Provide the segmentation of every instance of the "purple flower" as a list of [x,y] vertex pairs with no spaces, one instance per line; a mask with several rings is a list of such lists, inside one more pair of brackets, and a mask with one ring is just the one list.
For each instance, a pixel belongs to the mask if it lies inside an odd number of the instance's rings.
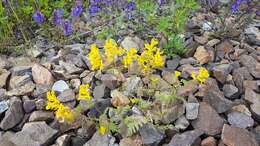
[[104,4],[107,6],[111,6],[112,4],[112,0],[104,0]]
[[136,7],[136,3],[131,1],[131,2],[128,3],[126,7],[126,11],[133,11]]
[[251,0],[237,0],[232,4],[231,9],[231,13],[235,13],[239,11],[238,10],[241,4],[241,3],[245,2],[243,3],[247,3]]
[[166,0],[158,0],[159,5],[163,5],[166,4]]
[[73,28],[72,24],[69,20],[65,20],[62,25],[62,28],[65,36],[67,36],[73,33]]
[[6,5],[8,4],[8,0],[2,0],[3,4]]
[[53,16],[53,20],[54,24],[59,26],[60,25],[62,24],[62,14],[64,13],[64,9],[56,9],[55,11],[54,9]]
[[71,12],[70,15],[72,17],[79,17],[80,15],[83,11],[83,5],[79,5],[75,7],[74,7]]
[[44,15],[38,10],[36,10],[33,14],[33,16],[32,16],[35,22],[39,24],[43,23],[44,21]]
[[94,14],[100,11],[102,9],[97,5],[90,5],[89,10],[90,15]]

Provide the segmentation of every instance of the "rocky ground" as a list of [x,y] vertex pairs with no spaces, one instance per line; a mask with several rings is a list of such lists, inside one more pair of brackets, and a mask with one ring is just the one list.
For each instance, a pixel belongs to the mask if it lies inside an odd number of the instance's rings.
[[[123,94],[131,93],[144,95],[137,90],[143,86],[149,86],[145,77],[136,75],[133,67],[132,72],[122,73],[117,70],[101,72],[88,70],[87,54],[90,44],[74,44],[59,48],[40,37],[32,49],[28,54],[32,57],[15,57],[0,55],[0,146],[107,146],[136,146],[147,145],[154,146],[158,145],[173,146],[258,146],[260,142],[260,45],[260,20],[255,20],[244,32],[244,40],[221,40],[208,37],[210,31],[204,31],[202,26],[190,26],[193,31],[198,33],[192,33],[187,43],[193,50],[183,58],[177,56],[172,59],[167,59],[165,67],[157,72],[156,76],[159,80],[157,86],[159,91],[171,88],[173,78],[172,73],[176,70],[182,72],[182,78],[189,78],[191,72],[199,69],[199,64],[203,64],[210,72],[210,76],[204,84],[198,84],[191,81],[183,87],[178,88],[177,95],[184,97],[184,101],[172,107],[173,113],[164,118],[165,123],[174,123],[175,128],[163,131],[150,124],[143,125],[138,133],[131,137],[122,139],[119,135],[111,134],[100,135],[94,124],[86,121],[84,115],[71,125],[57,121],[53,112],[45,110],[46,92],[52,89],[58,92],[58,97],[61,102],[72,108],[76,107],[77,103],[76,99],[78,92],[79,85],[90,83],[93,91],[93,97],[97,104],[96,109],[102,111],[107,107],[124,102],[124,99],[119,99],[119,103],[114,103],[115,98],[125,97],[119,96],[114,97],[112,93]],[[140,48],[144,42],[137,36],[128,36],[120,44],[125,48]],[[104,43],[101,41],[96,44],[101,47]],[[121,89],[121,85],[126,88]],[[120,88],[120,91],[115,90]]]

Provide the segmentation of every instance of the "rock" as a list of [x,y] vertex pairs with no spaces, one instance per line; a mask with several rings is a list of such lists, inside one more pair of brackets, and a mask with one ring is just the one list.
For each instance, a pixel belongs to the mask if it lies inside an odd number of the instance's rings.
[[143,142],[140,136],[139,135],[135,135],[129,138],[124,138],[121,140],[119,145],[122,146],[142,146],[143,144]]
[[256,92],[260,90],[257,84],[257,81],[245,80],[244,82],[243,80],[243,85],[245,89],[246,91],[246,89],[250,89],[256,91]]
[[251,117],[252,115],[248,108],[244,105],[242,104],[235,106],[232,107],[232,111],[236,111],[237,112],[243,113]]
[[27,95],[33,92],[34,88],[35,88],[35,84],[31,81],[29,82],[24,85],[11,90],[6,92],[6,96],[16,96]]
[[64,135],[63,135],[57,138],[55,144],[55,146],[66,146],[70,144],[70,138],[71,136],[66,134]]
[[232,112],[228,114],[228,121],[231,125],[242,128],[252,127],[254,124],[254,120],[249,116],[243,113],[237,112]]
[[174,73],[167,71],[163,71],[162,74],[162,78],[170,84],[172,84],[177,83],[178,79],[174,76]]
[[192,126],[196,129],[199,129],[205,132],[206,134],[214,136],[215,135],[220,133],[224,123],[224,121],[218,114],[211,106],[204,102],[202,102],[201,104],[200,102],[199,113],[198,118],[192,122]]
[[247,67],[248,71],[256,78],[260,78],[260,63],[258,63],[256,59],[255,60],[252,56],[246,55],[242,55],[240,58],[240,62],[243,66]]
[[71,143],[70,141],[71,145],[72,146],[83,146],[86,142],[87,140],[81,137],[77,136],[73,137],[71,137]]
[[45,121],[48,122],[54,119],[54,115],[53,112],[47,111],[35,111],[33,112],[32,112],[31,116],[30,114],[29,122],[41,121]]
[[59,64],[64,67],[62,68],[66,68],[65,69],[68,74],[79,74],[83,72],[83,69],[76,67],[74,64],[61,61],[59,61]]
[[9,108],[8,101],[4,101],[6,100],[0,102],[0,115],[4,112]]
[[19,87],[24,85],[31,81],[31,79],[30,75],[25,75],[23,76],[13,76],[11,77],[9,85],[10,89],[19,88]]
[[224,41],[222,42],[216,46],[216,52],[217,50],[216,55],[219,59],[222,59],[225,55],[226,53],[230,52],[233,48],[233,47],[230,41]]
[[72,87],[74,90],[78,91],[81,84],[81,83],[80,79],[73,79],[69,82],[71,83]]
[[83,145],[86,146],[111,146],[109,145],[113,146],[113,145],[115,142],[115,138],[109,134],[106,134],[102,135],[97,131],[89,141],[85,144]]
[[221,139],[225,145],[230,146],[258,146],[258,144],[256,140],[254,135],[245,129],[236,127],[234,126],[230,126],[226,124],[225,124],[222,131]]
[[136,76],[132,76],[132,77],[126,79],[126,82],[122,83],[124,84],[122,85],[124,90],[123,93],[128,96],[128,95],[136,93],[137,88],[141,86],[142,86],[142,82],[141,78]]
[[185,85],[178,88],[177,91],[176,95],[184,97],[189,96],[187,95],[195,93],[198,89],[199,87],[199,83],[197,81],[193,80],[189,81],[188,81],[186,85],[185,83]]
[[213,39],[207,42],[209,43],[205,44],[209,46],[212,47],[218,44],[220,41],[219,39]]
[[258,103],[253,103],[255,104],[251,104],[250,107],[251,110],[253,114],[254,119],[259,122],[260,122],[260,104]]
[[33,79],[36,84],[41,84],[52,85],[54,81],[54,79],[50,71],[42,66],[38,64],[34,64],[32,68],[32,73]]
[[25,112],[25,113],[29,113],[33,111],[35,108],[36,110],[36,105],[35,101],[31,100],[25,100],[23,103],[23,108]]
[[4,130],[7,130],[14,127],[15,126],[23,119],[24,115],[22,104],[22,102],[19,98],[15,97],[13,97],[12,99],[11,97],[10,106],[8,110],[7,110],[3,119],[0,124],[0,128]]
[[102,84],[98,86],[95,86],[93,93],[94,98],[97,99],[103,98],[105,95],[105,89],[106,89],[105,85]]
[[252,90],[248,89],[247,90],[246,88],[245,93],[244,99],[250,103],[256,103],[260,104],[260,94],[257,93]]
[[253,132],[255,135],[255,137],[258,143],[260,143],[260,126],[256,126],[258,127],[254,128]]
[[175,56],[172,60],[168,60],[166,61],[166,65],[167,69],[171,70],[171,71],[175,70],[178,66],[180,62],[181,58],[180,56]]
[[[111,99],[96,99],[98,100],[94,101],[95,106],[91,107],[91,110],[88,112],[88,116],[91,117],[98,117],[103,113],[106,108],[111,106]],[[81,105],[84,110],[84,107],[86,104],[87,103],[82,103]],[[86,107],[85,108],[86,110]]]
[[202,29],[205,31],[209,31],[213,29],[214,28],[214,24],[210,23],[212,22],[206,21],[208,22],[204,22],[202,26]]
[[76,97],[75,99],[75,94],[73,90],[72,89],[68,89],[66,90],[65,90],[58,95],[58,97],[59,101],[65,103],[66,102],[75,101]]
[[57,81],[53,84],[52,89],[53,90],[59,92],[63,92],[65,90],[69,89],[69,88],[68,84],[64,81],[62,80],[58,80],[60,81]]
[[116,107],[125,106],[129,104],[130,104],[130,100],[122,93],[117,90],[113,90],[112,92],[111,90],[111,95],[112,99],[111,100],[112,105]]
[[7,71],[8,72],[1,73],[1,70],[0,72],[0,88],[2,88],[6,87],[7,80],[11,73]]
[[6,94],[6,90],[1,88],[0,89],[0,100],[4,100],[7,99]]
[[182,116],[178,118],[175,123],[175,128],[179,129],[184,130],[188,127],[190,123],[189,122],[185,117],[186,116]]
[[210,60],[210,55],[204,47],[205,46],[199,46],[196,51],[194,55],[194,56],[199,63],[202,64],[208,63]]
[[217,146],[217,142],[215,138],[213,137],[209,137],[205,138],[201,143],[201,146]]
[[229,110],[229,108],[230,110],[233,104],[232,101],[229,100],[225,98],[223,93],[219,91],[214,89],[210,89],[203,99],[203,101],[208,103],[219,113],[223,113]]
[[36,84],[36,89],[34,91],[32,96],[35,97],[42,98],[46,97],[46,93],[51,90],[51,87],[53,86],[47,85]]
[[2,55],[0,57],[0,68],[5,69],[7,69],[11,67],[12,66],[10,62],[11,61],[8,61],[7,57]]
[[246,80],[253,80],[253,78],[250,74],[246,68],[247,67],[242,67],[240,68],[234,69],[232,74],[233,76],[234,81],[236,86],[239,90],[239,91],[241,94],[244,90],[243,81]]
[[129,50],[130,48],[134,48],[138,50],[138,49],[143,48],[144,44],[144,42],[139,38],[135,36],[136,37],[127,37],[129,36],[125,37],[121,44],[121,45],[124,49]]
[[119,81],[114,75],[110,74],[105,74],[101,76],[101,80],[105,86],[112,90],[118,87],[120,83],[119,82]]
[[169,144],[164,145],[167,146],[193,146],[193,144],[197,142],[199,139],[200,141],[200,136],[204,133],[200,130],[194,129],[196,130],[188,131],[187,131],[183,133],[174,135]]
[[22,146],[46,146],[51,144],[55,138],[55,137],[58,133],[58,131],[53,129],[50,127],[44,122],[29,122],[31,123],[26,123],[23,128],[22,131],[18,132],[12,137],[11,136],[10,141],[17,145]]
[[232,65],[230,64],[220,64],[220,65],[213,67],[213,75],[217,80],[223,84],[224,83],[225,83],[227,75],[232,71]]
[[90,81],[93,81],[93,77],[95,76],[95,72],[92,72],[88,73],[82,80],[83,85],[84,84],[88,84],[92,82]]
[[180,65],[189,64],[193,65],[192,64],[194,65],[195,64],[197,64],[197,60],[196,60],[192,57],[188,57],[190,58],[184,58],[180,60]]
[[223,90],[225,97],[226,97],[230,99],[234,99],[238,97],[239,95],[239,93],[238,88],[231,84],[226,84],[223,86]]
[[187,103],[185,104],[186,112],[186,118],[189,120],[193,120],[197,118],[198,117],[199,105],[201,104],[197,103]]
[[163,132],[155,127],[154,125],[150,124],[146,124],[142,126],[139,131],[142,138],[144,144],[147,145],[152,145],[157,146],[165,136],[164,132]]
[[0,142],[0,146],[18,146],[16,145],[10,141],[6,139],[3,138]]
[[32,69],[32,67],[30,66],[16,66],[11,69],[12,75],[13,76],[23,76],[27,74],[29,74],[30,76]]
[[208,38],[207,37],[194,35],[194,40],[197,42],[202,45],[207,43],[208,42]]

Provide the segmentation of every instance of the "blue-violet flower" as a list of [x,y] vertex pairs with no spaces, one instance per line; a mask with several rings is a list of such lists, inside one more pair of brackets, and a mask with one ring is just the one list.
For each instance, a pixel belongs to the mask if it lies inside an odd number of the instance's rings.
[[33,14],[33,16],[32,16],[35,22],[39,24],[43,23],[44,21],[44,15],[38,10],[36,10]]

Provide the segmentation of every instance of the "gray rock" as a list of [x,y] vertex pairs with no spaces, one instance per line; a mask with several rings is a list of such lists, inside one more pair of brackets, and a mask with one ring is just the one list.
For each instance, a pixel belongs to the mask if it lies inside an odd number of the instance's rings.
[[34,100],[25,100],[23,103],[23,108],[26,113],[30,113],[31,112],[35,109],[36,109],[36,105]]
[[69,82],[71,83],[72,87],[74,90],[78,91],[81,84],[81,83],[80,79],[73,79]]
[[123,93],[127,96],[131,94],[137,93],[136,92],[137,88],[141,86],[142,86],[142,82],[141,78],[136,76],[132,76],[132,77],[126,79],[126,82],[123,83],[123,87],[124,91]]
[[26,123],[23,128],[22,131],[18,132],[12,137],[11,136],[10,141],[17,145],[22,146],[45,146],[49,145],[53,142],[55,138],[58,133],[58,131],[53,129],[50,127],[44,122],[29,122],[31,123]]
[[84,84],[88,84],[92,82],[90,81],[93,81],[93,77],[95,76],[95,72],[92,72],[88,73],[82,80],[83,85]]
[[86,146],[113,146],[113,145],[115,142],[115,138],[109,134],[102,135],[97,131],[92,137],[86,144],[83,145]]
[[95,86],[93,93],[94,98],[97,99],[103,98],[105,95],[105,89],[106,89],[105,85],[102,84],[98,86]]
[[228,121],[231,125],[242,128],[252,127],[254,124],[254,120],[249,116],[243,113],[237,112],[232,112],[228,114]]
[[223,93],[215,90],[209,90],[209,91],[203,99],[203,101],[208,103],[219,113],[223,113],[229,110],[229,108],[230,110],[233,104],[232,101],[229,100],[225,98]]
[[188,57],[190,58],[184,58],[180,60],[180,65],[189,64],[194,64],[192,65],[197,64],[197,60],[192,57]]
[[69,89],[69,88],[68,84],[64,81],[62,80],[58,80],[60,81],[57,81],[53,84],[52,89],[53,90],[59,92],[63,92],[65,90]]
[[226,97],[230,99],[234,99],[238,97],[239,97],[239,93],[238,88],[231,84],[226,84],[223,86],[223,90],[225,97]]
[[255,92],[254,91],[250,89],[246,89],[245,92],[245,94],[244,99],[250,103],[255,103],[260,104],[260,94]]
[[213,67],[213,75],[217,80],[223,84],[224,83],[225,83],[227,75],[231,72],[233,67],[232,66],[231,64],[223,64]]
[[187,131],[183,133],[174,135],[169,144],[165,145],[166,146],[193,146],[193,144],[195,144],[199,139],[200,141],[200,136],[204,133],[200,130],[194,129],[196,130],[188,131]]
[[11,97],[10,106],[8,110],[7,110],[3,119],[0,124],[0,126],[3,130],[7,130],[14,127],[15,126],[23,119],[24,114],[22,105],[22,101],[18,98],[17,97],[13,97],[12,99]]
[[71,137],[70,135],[65,134],[57,138],[55,142],[55,146],[68,146],[70,141]]
[[224,123],[224,121],[212,107],[208,104],[204,102],[202,102],[201,104],[200,102],[199,113],[198,118],[192,122],[192,126],[196,129],[199,129],[205,132],[206,134],[214,136],[215,135],[220,133]]
[[134,48],[138,50],[141,48],[143,48],[144,44],[143,40],[142,40],[139,38],[135,36],[136,37],[125,37],[121,44],[121,45],[124,49],[129,50],[130,48]]
[[234,126],[230,126],[225,124],[223,127],[221,138],[221,139],[225,145],[230,146],[259,146],[256,140],[254,135],[245,129],[236,127]]
[[60,60],[59,64],[64,67],[67,73],[70,74],[79,74],[83,72],[83,69],[76,67],[74,64],[61,61]]
[[10,72],[6,71],[8,72],[1,73],[1,70],[0,72],[0,88],[6,87],[7,80],[10,75]]
[[260,122],[260,104],[258,103],[253,103],[255,104],[251,104],[250,107],[251,110],[254,118],[257,122]]
[[58,95],[59,102],[60,101],[64,103],[65,102],[73,101],[77,98],[75,98],[75,94],[73,90],[72,89],[69,89],[65,90]]
[[46,85],[36,84],[36,89],[34,90],[33,95],[34,97],[38,97],[39,99],[39,97],[43,98],[46,97],[46,93],[51,90],[52,86],[48,85]]
[[9,108],[8,103],[8,101],[4,101],[6,100],[0,102],[0,115],[4,112]]
[[36,84],[51,85],[53,84],[54,80],[54,79],[50,71],[44,67],[38,64],[34,64],[32,68],[32,73],[33,79]]
[[248,71],[246,67],[240,67],[242,68],[234,69],[234,70],[232,74],[233,76],[234,81],[236,86],[239,90],[240,94],[241,93],[244,91],[243,82],[245,80],[253,80],[253,78]]
[[141,136],[143,140],[143,143],[146,145],[152,145],[157,146],[165,136],[164,132],[156,128],[154,125],[150,124],[146,124],[142,126],[139,131]]
[[190,123],[189,122],[185,117],[186,116],[182,116],[178,118],[175,122],[175,127],[178,129],[184,130],[185,129],[188,127]]
[[5,100],[7,98],[6,95],[6,90],[1,88],[0,89],[0,100]]
[[260,143],[260,126],[256,126],[258,127],[254,128],[253,132],[258,143]]
[[171,84],[177,83],[178,79],[175,77],[173,72],[165,71],[163,71],[162,74],[162,78],[166,81]]
[[13,76],[11,77],[9,85],[10,89],[19,88],[19,87],[24,85],[29,82],[32,81],[30,75],[25,75],[23,76]]
[[256,62],[258,61],[256,60],[251,56],[247,55],[242,55],[240,58],[240,63],[244,66],[246,66],[249,72],[256,78],[260,78],[260,63]]
[[119,81],[116,76],[115,76],[111,74],[105,74],[101,76],[101,80],[105,86],[112,90],[118,87],[119,85]]
[[6,92],[6,96],[16,96],[27,95],[33,92],[34,88],[35,88],[35,84],[31,81],[25,84],[25,85],[18,87]]
[[197,118],[198,117],[199,105],[201,104],[197,103],[187,103],[185,104],[186,112],[186,118],[189,120],[193,120]]
[[83,146],[87,141],[87,140],[79,136],[75,136],[77,137],[71,137],[71,143],[70,141],[71,145],[72,146]]
[[[103,113],[106,108],[111,106],[111,99],[96,99],[98,100],[94,101],[95,106],[91,108],[90,112],[88,112],[88,116],[91,117],[98,117],[102,114],[100,113]],[[86,107],[86,103],[81,100],[82,101],[81,105],[83,109],[86,109],[90,107]]]
[[180,62],[181,58],[182,57],[176,56],[171,60],[167,60],[166,64],[167,68],[167,69],[171,70],[175,70],[178,66]]
[[30,76],[32,68],[31,66],[16,66],[11,69],[12,75],[13,76],[24,76],[25,74],[29,74]]
[[8,69],[12,66],[10,62],[8,60],[6,56],[1,55],[0,58],[0,68],[3,69]]
[[31,116],[30,114],[29,122],[41,121],[45,121],[48,122],[54,119],[54,115],[53,112],[47,111],[35,111],[33,112],[32,112]]

